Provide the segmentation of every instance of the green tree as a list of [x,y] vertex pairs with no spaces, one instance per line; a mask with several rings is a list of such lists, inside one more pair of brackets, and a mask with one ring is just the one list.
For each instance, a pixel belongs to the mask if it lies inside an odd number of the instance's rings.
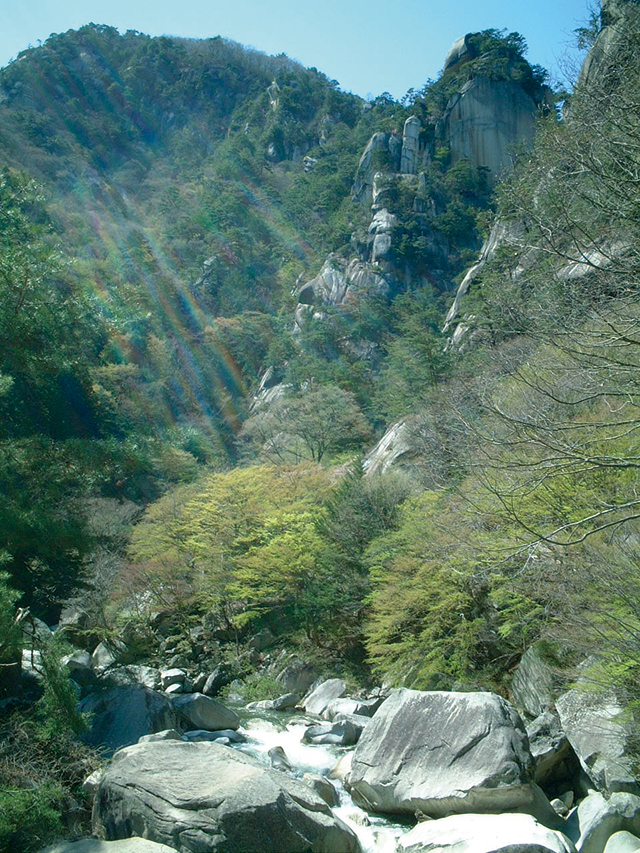
[[370,429],[353,395],[333,385],[304,389],[298,396],[279,398],[263,412],[258,412],[245,423],[240,436],[242,441],[253,447],[269,461],[286,463],[297,462],[307,459],[319,462],[327,455],[347,449],[360,447],[370,434]]

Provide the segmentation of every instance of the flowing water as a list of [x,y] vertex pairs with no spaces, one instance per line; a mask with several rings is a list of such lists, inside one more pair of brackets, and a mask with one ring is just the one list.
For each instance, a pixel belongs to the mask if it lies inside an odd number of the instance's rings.
[[[307,772],[328,776],[341,757],[355,748],[330,745],[313,745],[302,743],[303,734],[308,726],[318,722],[299,717],[293,718],[289,712],[252,712],[235,708],[243,721],[239,731],[247,737],[247,743],[231,745],[270,766],[269,750],[277,746],[281,746],[292,766],[291,774],[300,779]],[[340,804],[332,809],[333,813],[351,828],[358,837],[364,853],[396,853],[396,839],[413,825],[414,821],[402,823],[367,813],[355,805],[349,794],[338,780],[331,780],[340,798]]]

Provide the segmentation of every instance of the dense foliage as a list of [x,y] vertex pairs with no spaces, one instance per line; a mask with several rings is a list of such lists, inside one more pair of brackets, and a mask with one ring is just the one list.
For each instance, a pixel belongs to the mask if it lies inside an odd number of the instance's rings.
[[[638,140],[639,22],[630,13],[625,38],[613,60],[577,85],[561,119],[550,106],[543,71],[526,63],[522,36],[491,30],[467,36],[467,58],[398,104],[385,95],[366,105],[317,72],[216,39],[201,42],[145,36],[93,25],[52,38],[0,72],[0,218],[0,664],[15,667],[24,639],[19,606],[54,621],[65,598],[77,595],[103,637],[128,629],[131,656],[159,661],[167,644],[153,627],[160,616],[171,628],[174,647],[188,650],[196,626],[218,659],[246,677],[249,640],[261,631],[315,659],[365,681],[373,677],[420,688],[491,688],[508,694],[510,673],[526,646],[541,636],[570,663],[598,649],[597,677],[638,699],[638,317]],[[0,838],[21,850],[27,833],[55,834],[92,756],[74,745],[74,699],[53,650],[41,660],[42,678],[27,714],[2,721]],[[292,334],[296,288],[313,277],[330,251],[337,270],[370,255],[369,212],[349,194],[360,155],[374,131],[398,135],[408,115],[418,115],[425,158],[417,176],[398,176],[383,149],[373,159],[394,222],[386,288],[299,314]],[[543,109],[536,144],[494,194],[487,171],[452,159],[435,132],[451,96],[475,75],[518,83]],[[455,347],[440,331],[452,289],[476,254],[495,212],[508,237],[470,285]],[[375,473],[360,455],[401,418],[402,461]],[[251,397],[269,365],[273,382]],[[10,758],[20,748],[26,757],[21,766]]]

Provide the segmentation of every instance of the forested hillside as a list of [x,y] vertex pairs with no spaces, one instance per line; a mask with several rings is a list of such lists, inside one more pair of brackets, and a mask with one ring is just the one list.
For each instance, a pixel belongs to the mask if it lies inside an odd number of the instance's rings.
[[[85,724],[60,657],[76,647],[107,650],[111,664],[182,666],[191,676],[216,666],[222,687],[251,699],[278,695],[269,666],[283,649],[362,685],[383,682],[426,690],[492,690],[509,697],[514,667],[533,644],[566,687],[587,657],[592,680],[615,690],[630,714],[638,700],[638,321],[638,217],[640,25],[636,3],[610,2],[578,34],[590,53],[572,92],[551,92],[543,69],[527,63],[524,37],[496,29],[467,35],[453,46],[440,76],[396,102],[386,94],[366,103],[314,70],[222,40],[159,39],[94,24],[49,39],[0,71],[0,476],[0,652],[4,747],[0,745],[0,847],[27,851],[32,832],[43,843],[74,822],[82,829],[87,813],[70,817],[70,800],[98,758],[75,739]],[[29,644],[42,657],[26,676],[18,661]],[[37,635],[62,617],[54,641]]]

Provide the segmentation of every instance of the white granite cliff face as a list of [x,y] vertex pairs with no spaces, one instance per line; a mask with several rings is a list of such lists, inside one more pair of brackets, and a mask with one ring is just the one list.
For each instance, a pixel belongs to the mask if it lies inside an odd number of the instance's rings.
[[415,116],[410,116],[406,121],[404,125],[401,155],[400,170],[401,174],[416,174],[420,156],[420,151],[419,136],[421,128],[421,121]]
[[604,73],[607,66],[625,43],[625,18],[631,14],[640,15],[640,3],[636,0],[602,0],[601,17],[602,28],[596,39],[583,64],[578,79],[578,86],[590,85]]
[[474,166],[488,168],[492,176],[496,176],[511,165],[513,150],[521,144],[531,144],[533,140],[537,110],[536,104],[518,84],[508,81],[498,81],[483,77],[475,77],[465,84],[461,91],[450,99],[440,130],[441,139],[449,146],[453,163],[465,158],[470,160]]

